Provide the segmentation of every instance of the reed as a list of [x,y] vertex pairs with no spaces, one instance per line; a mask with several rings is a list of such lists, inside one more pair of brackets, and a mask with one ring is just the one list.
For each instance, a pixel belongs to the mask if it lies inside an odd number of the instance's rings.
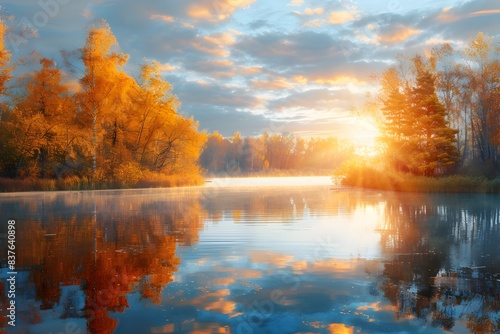
[[0,178],[0,192],[17,192],[40,191],[88,190],[115,189],[138,188],[155,188],[172,187],[201,185],[204,181],[203,177],[199,175],[165,175],[158,173],[153,173],[143,173],[140,178],[126,179],[97,180],[87,176],[79,176],[73,175],[58,179],[42,179],[30,178],[22,179]]
[[[460,175],[433,177],[417,176],[409,174],[404,174],[391,171],[384,171],[368,166],[359,165],[342,171],[341,181],[342,185],[347,186],[371,189],[405,192],[453,193],[483,193],[500,194],[500,178],[490,180],[484,177]],[[338,172],[334,177],[339,178]]]

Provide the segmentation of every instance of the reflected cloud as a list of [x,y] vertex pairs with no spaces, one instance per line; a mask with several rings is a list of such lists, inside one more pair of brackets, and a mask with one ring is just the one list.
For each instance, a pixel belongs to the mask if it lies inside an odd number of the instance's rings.
[[[32,317],[19,324],[21,330],[43,332],[48,323],[63,327],[66,321],[78,320],[82,329],[92,333],[120,331],[161,333],[192,332],[328,332],[341,333],[368,332],[412,332],[419,326],[435,332],[451,331],[464,328],[472,332],[485,332],[499,330],[495,316],[500,310],[499,259],[493,255],[500,253],[500,212],[498,196],[421,195],[350,190],[330,191],[326,185],[310,189],[302,187],[218,189],[216,193],[203,193],[210,188],[168,190],[147,190],[49,194],[41,200],[27,195],[0,197],[0,219],[6,219],[6,212],[19,217],[18,233],[20,280],[18,302],[29,307]],[[5,243],[1,242],[0,251],[6,253]],[[0,298],[0,307],[7,302]]]
[[354,332],[354,327],[352,326],[346,326],[345,324],[341,324],[335,323],[334,324],[330,324],[328,327],[329,332],[333,334],[353,334]]
[[280,268],[287,266],[293,261],[294,257],[292,256],[273,251],[252,251],[250,254],[250,260],[254,263],[262,263],[271,264]]

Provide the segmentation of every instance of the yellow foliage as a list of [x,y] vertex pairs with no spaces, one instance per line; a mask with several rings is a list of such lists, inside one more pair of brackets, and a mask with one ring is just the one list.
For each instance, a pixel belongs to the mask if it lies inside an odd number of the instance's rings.
[[127,187],[135,186],[142,176],[142,172],[139,164],[135,162],[129,162],[119,166],[115,171],[114,176],[116,181],[122,186]]

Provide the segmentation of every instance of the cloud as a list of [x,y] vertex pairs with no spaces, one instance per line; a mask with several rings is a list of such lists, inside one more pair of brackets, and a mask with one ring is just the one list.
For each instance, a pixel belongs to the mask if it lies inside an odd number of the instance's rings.
[[290,89],[294,87],[294,85],[286,78],[280,77],[282,78],[278,78],[274,77],[276,78],[271,78],[267,80],[252,80],[251,83],[251,87],[256,90],[272,91],[277,90],[281,90]]
[[181,98],[181,101],[189,102],[189,104],[198,104],[204,106],[213,105],[221,107],[231,108],[232,111],[259,108],[261,105],[261,100],[245,89],[216,83],[202,84],[192,81],[185,81],[182,79],[178,78],[171,81],[176,83],[175,93]]
[[191,18],[202,21],[208,22],[215,23],[229,19],[233,15],[235,11],[241,8],[247,7],[255,2],[255,0],[222,0],[218,1],[208,0],[202,0],[191,4],[187,7],[187,15]]
[[309,110],[320,110],[324,111],[346,106],[344,101],[349,101],[353,100],[355,96],[351,91],[347,89],[332,90],[323,88],[321,89],[312,89],[301,92],[291,92],[291,94],[285,97],[272,100],[267,103],[268,108],[272,110],[281,111],[299,108]]
[[407,40],[413,36],[417,35],[422,31],[403,25],[399,24],[394,26],[390,26],[386,28],[381,30],[380,34],[378,35],[377,40],[380,43],[387,43],[394,44],[403,42]]
[[238,69],[238,74],[243,75],[253,75],[260,74],[262,71],[262,67],[258,66],[243,66]]
[[225,59],[215,59],[211,60],[205,60],[197,62],[190,67],[189,70],[193,70],[204,74],[208,74],[215,77],[230,77],[235,75],[235,71],[232,68],[234,64],[232,61]]
[[212,44],[220,46],[227,46],[231,45],[235,43],[235,39],[234,34],[237,34],[238,32],[233,31],[231,32],[232,33],[228,32],[217,33],[205,36],[203,39]]
[[320,27],[326,24],[327,22],[326,20],[322,19],[313,19],[315,20],[306,21],[301,25],[304,27]]
[[500,14],[500,9],[490,9],[488,10],[482,10],[471,13],[471,15],[475,16],[478,15],[489,15]]
[[449,11],[453,8],[451,7],[445,7],[447,8],[443,8],[439,14],[437,15],[436,20],[441,23],[446,24],[452,23],[457,21],[461,18],[459,16]]
[[259,20],[255,20],[249,23],[248,26],[250,29],[254,31],[265,27],[269,26],[268,21],[267,21],[263,19],[257,19]]
[[152,20],[157,20],[169,23],[171,23],[175,22],[175,18],[173,16],[157,14],[153,14],[148,17]]
[[433,35],[441,35],[443,39],[458,41],[466,41],[472,38],[480,31],[495,37],[500,29],[500,20],[498,19],[500,11],[500,3],[495,0],[475,0],[440,9],[427,11],[425,17],[417,20],[411,19],[415,23],[411,25],[417,28],[430,38]]
[[264,63],[268,68],[285,68],[290,69],[294,68],[324,66],[326,63],[347,62],[346,55],[353,52],[357,47],[352,42],[334,37],[329,33],[325,32],[303,31],[285,34],[278,32],[269,32],[251,36],[243,36],[234,46],[235,49],[255,59],[255,61]]
[[166,63],[162,64],[161,63],[159,69],[160,71],[161,72],[168,72],[172,71],[176,69],[176,67],[170,64]]
[[334,25],[338,25],[345,24],[347,23],[355,20],[357,13],[356,9],[351,11],[339,11],[330,13],[329,17],[328,18],[328,22]]
[[225,57],[229,56],[230,52],[227,48],[236,42],[235,35],[238,34],[235,30],[230,32],[223,32],[205,35],[198,35],[190,41],[191,46],[198,51],[214,56]]
[[302,6],[304,4],[304,0],[291,0],[290,4],[287,6]]
[[311,16],[320,15],[324,13],[325,11],[325,9],[321,7],[317,7],[319,8],[306,8],[304,11],[304,12],[295,11],[294,13],[300,16]]

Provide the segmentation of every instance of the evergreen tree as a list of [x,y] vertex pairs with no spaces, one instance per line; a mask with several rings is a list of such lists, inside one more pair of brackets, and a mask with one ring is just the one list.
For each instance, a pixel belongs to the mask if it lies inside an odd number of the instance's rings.
[[444,168],[451,166],[458,162],[458,158],[459,154],[455,144],[457,131],[450,128],[446,117],[447,113],[443,105],[439,101],[436,93],[434,76],[427,69],[418,69],[417,73],[416,84],[410,91],[411,113],[413,120],[413,132],[410,146],[414,148],[416,152],[412,152],[413,161],[412,165],[414,173],[428,176],[432,176],[438,173],[442,173]]
[[382,130],[382,140],[385,145],[389,162],[396,170],[409,172],[419,175],[431,176],[444,173],[445,169],[457,163],[459,159],[459,153],[456,147],[456,137],[457,131],[450,128],[447,118],[447,111],[438,99],[435,86],[435,78],[419,57],[414,57],[413,64],[417,74],[413,86],[409,81],[403,82],[396,68],[392,68],[386,71],[382,77],[382,95],[384,123]]
[[386,156],[390,165],[400,171],[409,171],[409,154],[411,150],[410,144],[411,144],[410,138],[413,133],[413,123],[411,118],[407,96],[402,90],[402,83],[395,68],[391,68],[382,75],[382,101],[383,103],[382,110],[384,118],[384,123],[382,127],[382,141],[386,150]]

